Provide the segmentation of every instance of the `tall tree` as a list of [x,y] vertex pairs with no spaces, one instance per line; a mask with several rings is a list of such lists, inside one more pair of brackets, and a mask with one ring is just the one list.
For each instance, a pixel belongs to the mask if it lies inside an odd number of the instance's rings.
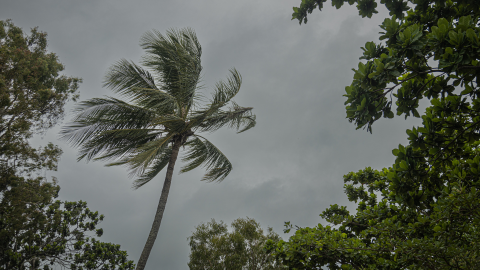
[[73,77],[68,77],[59,74],[64,68],[55,54],[47,51],[47,34],[33,27],[30,35],[24,34],[23,30],[9,20],[0,22],[0,162],[1,186],[6,187],[15,175],[34,170],[51,169],[56,156],[56,152],[61,150],[52,145],[55,151],[42,152],[31,147],[28,140],[33,134],[42,132],[52,127],[64,116],[64,104],[69,100],[75,100],[78,96],[78,87],[81,79]]
[[[180,149],[183,145],[188,150],[182,161],[189,162],[180,170],[181,174],[202,165],[208,169],[202,180],[209,182],[222,180],[232,171],[232,165],[221,151],[200,134],[204,132],[212,132],[224,126],[237,129],[238,133],[245,131],[255,126],[255,117],[251,112],[252,108],[240,106],[231,99],[239,92],[241,84],[241,75],[235,70],[231,70],[231,75],[226,82],[218,82],[211,99],[206,99],[198,92],[201,69],[201,47],[193,30],[189,29],[168,30],[165,36],[158,31],[148,32],[141,38],[141,47],[147,51],[142,63],[154,74],[132,62],[122,59],[110,68],[105,78],[105,86],[129,100],[125,101],[113,97],[97,98],[81,102],[73,123],[63,129],[63,135],[73,145],[80,148],[80,160],[116,160],[106,166],[125,165],[136,179],[132,185],[136,189],[151,181],[167,165],[166,176],[152,227],[136,269],[144,269],[158,232],[167,200],[175,164]],[[207,104],[201,106],[202,101]],[[229,106],[226,110],[221,108]]]
[[[347,118],[359,128],[364,127],[371,132],[373,123],[383,117],[390,118],[395,117],[391,107],[394,101],[397,115],[421,117],[423,121],[422,125],[407,131],[409,143],[391,151],[397,159],[391,167],[380,170],[367,169],[345,175],[345,191],[349,200],[358,203],[357,211],[353,215],[344,207],[333,205],[320,215],[334,226],[319,225],[313,228],[299,228],[290,240],[270,247],[291,269],[318,269],[323,266],[335,269],[475,269],[480,265],[480,147],[480,88],[478,84],[480,77],[480,2],[475,0],[442,1],[434,0],[382,0],[391,15],[380,26],[382,30],[379,43],[367,42],[363,50],[362,61],[355,70],[352,84],[345,88]],[[304,0],[299,8],[294,8],[293,17],[304,23],[308,12],[317,7],[321,8],[324,1]],[[377,4],[374,0],[351,0],[350,4],[356,3],[361,15],[368,16],[376,12],[375,8]],[[428,98],[431,104],[421,116],[417,110],[420,100]],[[332,0],[339,8],[344,1]]]
[[22,178],[16,179],[13,186],[2,191],[2,197],[0,201],[0,269],[10,270],[37,269],[56,269],[58,268],[95,270],[93,269],[131,270],[135,268],[133,261],[127,259],[127,252],[120,250],[120,245],[98,241],[95,236],[100,237],[104,231],[96,226],[103,220],[104,216],[90,210],[85,202],[63,202],[56,200],[60,187],[54,182],[47,182],[42,176],[34,179],[26,179]]
[[261,229],[260,224],[253,219],[248,217],[244,219],[240,217],[231,223],[233,230],[229,232],[227,226],[223,221],[217,222],[213,219],[210,222],[198,225],[195,231],[189,239],[189,244],[191,249],[190,258],[188,265],[190,270],[203,270],[207,269],[212,270],[267,270],[286,269],[270,255],[272,254],[267,254],[264,248],[268,239],[278,242],[281,238],[270,227],[267,234]]
[[119,245],[99,242],[88,233],[96,233],[98,237],[104,232],[96,227],[104,217],[88,209],[85,202],[62,202],[55,200],[60,189],[55,180],[47,182],[46,175],[47,171],[55,171],[62,151],[56,146],[50,143],[46,146],[35,150],[28,141],[35,133],[42,133],[56,124],[63,116],[65,103],[69,100],[76,100],[80,79],[59,75],[63,68],[55,54],[47,51],[46,33],[33,29],[29,36],[9,20],[0,22],[0,269],[55,269],[60,266],[72,269],[134,269],[133,261],[128,261],[126,252],[119,249]]

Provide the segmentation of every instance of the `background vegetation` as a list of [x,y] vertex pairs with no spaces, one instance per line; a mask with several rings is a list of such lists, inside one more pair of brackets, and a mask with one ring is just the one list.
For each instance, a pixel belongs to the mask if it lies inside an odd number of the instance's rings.
[[[401,145],[391,152],[397,157],[392,167],[377,170],[369,168],[345,175],[345,191],[349,200],[357,203],[356,212],[352,214],[344,207],[333,205],[321,214],[331,225],[299,228],[288,242],[271,243],[269,249],[291,269],[318,269],[323,266],[333,269],[474,269],[480,264],[479,241],[480,207],[479,184],[479,143],[480,103],[479,99],[480,5],[479,1],[381,1],[390,12],[391,18],[386,18],[381,26],[380,42],[367,42],[363,48],[364,53],[354,75],[352,84],[345,88],[347,118],[359,128],[365,127],[372,133],[372,124],[381,118],[393,118],[392,103],[396,103],[396,115],[422,117],[422,126],[407,130],[409,145]],[[293,18],[306,23],[306,17],[316,6],[321,9],[324,1],[302,1],[302,5],[294,10]],[[374,0],[347,1],[351,4],[357,3],[360,15],[371,17],[377,5]],[[431,104],[422,115],[418,111],[419,101],[425,98],[429,99]],[[339,9],[344,1],[332,1]],[[292,225],[286,224],[288,231]]]
[[121,251],[119,245],[100,242],[94,236],[102,236],[103,230],[96,227],[103,220],[104,216],[90,210],[84,202],[63,202],[56,199],[60,189],[55,178],[49,181],[46,176],[46,171],[56,171],[58,160],[62,152],[60,148],[51,143],[38,149],[32,147],[29,140],[35,133],[44,132],[55,125],[63,116],[65,103],[78,97],[78,86],[81,80],[77,78],[58,75],[64,69],[56,55],[47,51],[47,43],[46,34],[34,28],[29,36],[9,20],[0,22],[0,215],[0,269],[54,269],[59,266],[71,269],[134,269],[133,261],[128,261],[126,251]]

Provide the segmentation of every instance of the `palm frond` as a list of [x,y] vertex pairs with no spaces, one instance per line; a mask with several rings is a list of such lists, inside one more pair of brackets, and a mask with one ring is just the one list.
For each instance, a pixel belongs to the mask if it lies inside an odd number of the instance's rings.
[[254,108],[250,107],[242,107],[235,103],[228,111],[223,111],[219,110],[208,117],[199,125],[197,131],[202,132],[212,132],[217,130],[224,126],[231,128],[235,128],[238,134],[252,128],[256,125],[256,116],[250,111]]
[[192,128],[193,127],[200,125],[204,120],[216,113],[224,106],[228,104],[239,91],[241,86],[242,80],[241,75],[234,69],[230,70],[231,74],[228,78],[226,82],[221,81],[216,84],[216,88],[212,96],[212,98],[209,102],[208,106],[202,109],[198,110],[192,112],[190,117],[189,117]]
[[159,113],[172,113],[175,108],[175,98],[164,91],[158,89],[155,83],[153,76],[146,70],[132,62],[122,59],[111,67],[110,68],[105,77],[104,86],[112,89],[113,91],[130,98],[135,103],[147,109],[155,109]]
[[[124,129],[122,130],[115,130],[105,131],[83,144],[83,146],[79,152],[79,160],[85,157],[89,160],[93,159],[94,161],[117,159],[127,157],[134,154],[137,148],[145,144],[158,138],[162,134],[156,130],[142,129]],[[112,166],[115,164],[111,163],[106,166]]]
[[110,88],[115,92],[123,95],[130,96],[132,91],[132,89],[139,88],[155,89],[158,90],[153,77],[150,73],[134,63],[125,59],[122,59],[110,67],[105,77],[104,86]]
[[158,115],[167,114],[173,114],[178,107],[178,106],[174,97],[160,90],[143,88],[135,88],[135,95],[132,100],[136,104],[146,109],[154,110]]
[[152,122],[152,125],[159,126],[163,126],[165,130],[166,131],[170,133],[180,133],[186,129],[187,127],[185,120],[179,116],[170,114],[171,115],[164,115],[156,117]]
[[155,30],[148,32],[141,38],[141,47],[146,50],[147,54],[143,59],[143,64],[153,69],[158,72],[158,79],[161,84],[159,87],[175,98],[179,104],[181,108],[189,108],[193,102],[194,94],[198,84],[202,68],[200,59],[201,55],[201,47],[193,30],[188,28],[179,30],[168,30],[165,36]]
[[202,181],[212,182],[215,181],[221,182],[232,170],[232,165],[225,155],[216,147],[206,139],[197,135],[193,135],[196,136],[185,144],[189,149],[182,161],[189,162],[181,169],[180,173],[187,172],[196,168],[202,164],[207,170],[207,172],[202,179]]
[[146,143],[137,148],[132,158],[129,159],[128,164],[131,175],[141,176],[145,174],[145,171],[147,171],[149,166],[151,166],[152,162],[157,159],[168,149],[168,145],[171,141],[174,135],[170,133],[165,136],[155,140]]
[[132,186],[135,189],[137,189],[150,181],[162,170],[167,166],[170,160],[172,149],[170,146],[163,151],[161,155],[160,155],[153,161],[154,165],[148,168],[139,178],[135,180]]
[[212,96],[212,105],[219,104],[225,104],[229,102],[239,91],[241,86],[242,80],[240,73],[235,69],[230,70],[231,75],[228,78],[226,82],[222,81],[216,83],[216,88],[214,93]]
[[[75,147],[81,146],[85,148],[84,144],[93,139],[103,132],[107,131],[128,129],[129,130],[137,130],[134,132],[141,133],[137,136],[143,135],[156,130],[148,128],[155,115],[152,111],[136,106],[114,98],[106,98],[96,98],[86,101],[81,102],[77,109],[77,115],[74,117],[73,122],[64,126],[61,132],[61,139],[63,139]],[[110,139],[122,139],[117,137],[106,137]]]

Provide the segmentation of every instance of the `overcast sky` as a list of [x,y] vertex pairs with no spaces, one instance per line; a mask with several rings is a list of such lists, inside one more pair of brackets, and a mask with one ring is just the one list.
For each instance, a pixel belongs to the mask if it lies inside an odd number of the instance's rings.
[[[291,20],[292,6],[299,6],[300,0],[139,0],[135,1],[119,0],[0,0],[0,20],[10,19],[25,30],[38,26],[40,30],[48,33],[49,50],[56,53],[66,68],[63,74],[84,78],[79,90],[81,100],[113,94],[101,86],[107,68],[122,58],[139,62],[143,52],[138,43],[145,31],[156,29],[163,33],[170,28],[190,27],[195,30],[203,49],[203,91],[210,92],[217,81],[226,78],[229,69],[235,67],[243,76],[243,85],[236,100],[241,106],[254,107],[258,126],[242,134],[227,129],[206,135],[229,159],[234,167],[232,172],[221,184],[200,182],[205,171],[200,168],[184,174],[178,174],[181,162],[176,167],[168,201],[157,240],[145,269],[187,270],[189,250],[187,239],[198,224],[214,218],[230,224],[234,219],[247,216],[255,219],[265,228],[269,225],[285,239],[289,237],[282,232],[284,222],[312,227],[323,221],[318,215],[331,204],[348,205],[351,211],[355,210],[346,198],[343,189],[343,175],[370,166],[376,169],[390,166],[394,161],[391,149],[407,142],[405,130],[420,123],[419,119],[384,119],[373,126],[373,135],[358,129],[346,119],[344,87],[350,84],[365,42],[378,40],[379,25],[388,14],[383,9],[371,19],[361,18],[354,6],[336,10],[327,3],[324,11],[311,13],[305,26]],[[151,227],[163,184],[164,172],[137,191],[131,189],[132,181],[123,167],[105,167],[99,162],[76,162],[77,150],[58,140],[59,126],[42,138],[37,138],[35,143],[44,144],[50,141],[61,146],[64,152],[56,176],[61,187],[60,200],[87,200],[89,208],[107,216],[101,226],[104,230],[102,241],[117,243],[137,262]],[[72,118],[67,114],[64,124]]]

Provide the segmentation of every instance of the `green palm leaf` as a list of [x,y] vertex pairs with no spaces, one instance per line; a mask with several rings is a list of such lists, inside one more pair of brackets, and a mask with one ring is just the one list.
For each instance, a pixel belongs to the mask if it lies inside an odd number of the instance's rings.
[[194,32],[190,29],[185,29],[181,31],[172,30],[167,31],[165,36],[159,32],[154,30],[145,34],[142,38],[141,43],[142,48],[146,50],[147,54],[143,60],[143,64],[156,70],[159,74],[158,79],[161,84],[161,89],[165,91],[176,99],[180,108],[188,108],[192,105],[202,69],[200,59],[202,50]]
[[134,181],[133,186],[134,189],[137,189],[144,185],[153,179],[160,171],[164,169],[167,164],[169,163],[172,151],[171,146],[163,151],[161,155],[157,157],[153,163],[154,163],[154,165],[148,168],[143,175],[142,175]]
[[213,114],[217,113],[222,107],[228,104],[239,91],[241,86],[242,79],[240,74],[234,69],[230,70],[231,74],[226,82],[221,81],[216,84],[216,87],[211,100],[210,98],[208,106],[202,109],[192,112],[190,117],[191,121],[191,126],[193,127],[201,124],[202,122]]
[[83,143],[80,149],[80,153],[79,160],[86,158],[87,161],[92,159],[97,160],[107,160],[119,158],[126,156],[135,154],[137,148],[149,142],[154,140],[159,136],[159,132],[151,132],[147,129],[137,129],[135,130],[110,130],[102,132],[93,138]]
[[181,173],[187,172],[196,168],[202,164],[207,170],[207,172],[201,181],[211,182],[216,181],[220,182],[232,171],[232,165],[225,155],[221,151],[205,138],[194,134],[195,138],[186,143],[189,149],[182,161],[189,162],[181,169]]
[[[89,160],[104,153],[106,151],[115,153],[109,153],[111,157],[119,156],[131,150],[133,146],[138,146],[140,143],[154,139],[161,130],[149,128],[149,120],[153,119],[154,113],[150,111],[114,98],[97,98],[82,102],[77,109],[78,113],[73,122],[63,128],[61,136],[73,145],[80,147],[80,155],[79,159],[87,158]],[[126,148],[123,150],[119,149]]]
[[66,126],[62,132],[67,138],[79,128],[99,123],[99,122],[106,125],[115,125],[125,127],[136,127],[141,128],[146,126],[156,114],[152,111],[139,106],[129,104],[121,100],[109,97],[104,98],[96,98],[86,101],[80,103],[76,110],[77,114],[73,120],[72,129],[70,126]]
[[221,81],[216,84],[216,88],[214,93],[212,96],[212,105],[223,105],[229,102],[239,91],[241,86],[242,80],[241,76],[236,69],[230,69],[231,76],[228,77],[227,82]]
[[172,140],[173,134],[167,134],[166,136],[146,143],[137,148],[132,158],[128,162],[129,168],[132,175],[142,176],[148,168],[151,163],[163,154],[168,149],[168,145]]
[[234,103],[234,106],[227,111],[223,111],[219,110],[203,120],[201,124],[198,125],[198,132],[212,132],[217,130],[225,126],[237,129],[237,133],[240,133],[252,128],[256,125],[256,118],[251,111],[254,108],[248,107],[242,107]]
[[146,109],[151,109],[155,110],[159,113],[173,113],[174,109],[177,107],[175,98],[164,91],[159,90],[156,85],[153,76],[147,71],[135,64],[124,59],[122,59],[110,68],[105,78],[104,86],[111,88],[115,92],[119,93],[124,96],[128,97],[136,104]]
[[180,133],[186,130],[187,126],[187,125],[184,119],[176,115],[164,115],[160,116],[156,117],[158,118],[153,119],[152,124],[154,126],[159,126],[163,127],[164,130],[171,133]]
[[111,66],[105,77],[104,86],[109,88],[113,91],[127,96],[131,96],[131,89],[140,88],[154,89],[158,90],[153,77],[150,73],[141,67],[132,62],[125,59],[122,59],[115,64]]

